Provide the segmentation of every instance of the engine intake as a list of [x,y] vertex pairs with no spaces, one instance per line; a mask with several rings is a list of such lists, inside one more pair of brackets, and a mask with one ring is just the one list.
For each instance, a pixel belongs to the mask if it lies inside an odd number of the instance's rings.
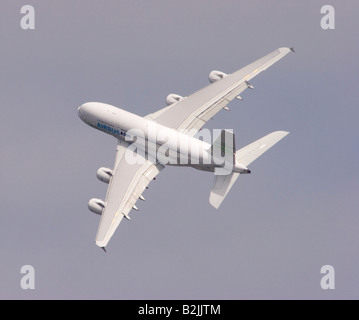
[[97,178],[101,181],[108,184],[112,175],[112,170],[108,168],[102,167],[98,169],[97,174]]
[[184,99],[184,97],[177,94],[169,94],[166,98],[166,103],[168,106],[180,101]]
[[102,213],[105,207],[105,204],[103,200],[95,198],[93,198],[89,200],[88,206],[89,210],[98,215],[102,215]]
[[227,76],[229,75],[225,73],[220,71],[214,70],[210,72],[209,77],[209,81],[212,83],[222,79]]

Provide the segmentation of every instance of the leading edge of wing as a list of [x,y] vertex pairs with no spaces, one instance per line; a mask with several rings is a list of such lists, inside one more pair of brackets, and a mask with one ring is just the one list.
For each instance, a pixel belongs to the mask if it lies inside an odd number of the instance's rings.
[[[267,69],[276,62],[293,50],[286,47],[281,47],[268,54],[222,79],[207,86],[197,91],[181,101],[169,107],[166,107],[152,114],[151,117],[161,124],[171,128],[188,130],[195,128],[202,127],[206,121],[216,113],[221,110],[223,106],[214,111],[209,117],[205,117],[201,120],[201,114],[209,112],[211,108],[215,108],[219,104],[223,104],[222,99],[225,98],[224,105],[235,99],[236,96],[248,87],[242,84],[250,80],[263,71]],[[195,123],[197,120],[203,122],[199,125]]]
[[128,163],[126,157],[122,157],[117,166],[109,185],[104,210],[102,214],[96,237],[96,245],[100,247],[105,247],[113,235],[124,216],[127,216],[146,187],[152,180],[163,168],[163,166],[159,164],[155,164],[148,160],[143,159],[144,163],[136,163],[132,164]]

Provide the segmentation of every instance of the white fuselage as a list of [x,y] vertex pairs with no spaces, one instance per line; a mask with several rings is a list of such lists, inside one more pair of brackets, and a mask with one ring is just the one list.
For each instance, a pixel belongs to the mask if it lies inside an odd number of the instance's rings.
[[[113,136],[134,145],[137,152],[145,155],[149,155],[157,161],[166,165],[176,165],[191,166],[198,169],[209,171],[213,171],[216,165],[213,160],[211,154],[211,146],[210,144],[168,127],[159,124],[152,120],[141,117],[134,114],[108,104],[93,102],[83,104],[78,109],[79,117],[88,125]],[[234,165],[233,171],[240,172],[245,170],[245,167],[238,165]]]

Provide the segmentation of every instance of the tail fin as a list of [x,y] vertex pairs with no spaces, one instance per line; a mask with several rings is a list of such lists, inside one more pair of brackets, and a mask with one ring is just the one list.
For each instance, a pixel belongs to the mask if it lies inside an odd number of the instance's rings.
[[231,131],[223,129],[222,128],[221,133],[213,143],[210,149],[211,155],[214,162],[217,166],[215,168],[215,174],[222,175],[229,175],[232,171],[233,165],[235,161],[235,137],[232,130]]
[[[247,166],[287,135],[290,132],[281,131],[277,131],[267,135],[256,141],[237,151],[235,155],[235,161],[245,166]],[[215,175],[214,180],[214,185],[211,191],[209,201],[212,206],[218,209],[237,179],[240,174],[233,172],[228,175]]]

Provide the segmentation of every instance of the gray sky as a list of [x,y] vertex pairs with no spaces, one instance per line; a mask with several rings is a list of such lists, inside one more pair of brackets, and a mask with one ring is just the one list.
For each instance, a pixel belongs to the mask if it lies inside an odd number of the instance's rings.
[[[54,1],[34,0],[27,2],[35,7],[36,30],[23,30],[20,26],[22,1],[7,0],[2,2],[0,13],[1,69],[0,75],[2,123],[1,145],[0,260],[0,299],[66,298],[147,299],[308,299],[359,298],[359,237],[358,232],[359,150],[358,127],[359,29],[357,25],[358,1],[330,1],[335,9],[335,30],[322,30],[320,8],[328,1],[241,1],[235,0],[207,1]],[[105,198],[106,186],[95,178],[98,167],[113,165],[116,141],[111,137],[88,127],[77,117],[77,107],[87,101],[98,101],[112,104],[140,115],[145,115],[165,106],[165,97],[171,92],[187,95],[207,85],[209,72],[215,68],[230,73],[281,46],[295,46],[296,54],[289,55],[252,81],[255,89],[244,92],[244,101],[233,101],[230,112],[221,112],[208,124],[208,128],[232,128],[236,134],[237,147],[241,147],[272,131],[286,130],[292,133],[250,166],[253,174],[241,177],[217,212],[208,202],[213,174],[186,168],[165,168],[145,193],[146,202],[137,203],[140,211],[131,214],[133,220],[121,222],[105,253],[94,244],[99,217],[88,211],[86,202],[93,197]],[[21,266],[30,264],[35,267],[35,290],[21,290]],[[335,268],[335,290],[322,290],[320,268],[328,264]]]

